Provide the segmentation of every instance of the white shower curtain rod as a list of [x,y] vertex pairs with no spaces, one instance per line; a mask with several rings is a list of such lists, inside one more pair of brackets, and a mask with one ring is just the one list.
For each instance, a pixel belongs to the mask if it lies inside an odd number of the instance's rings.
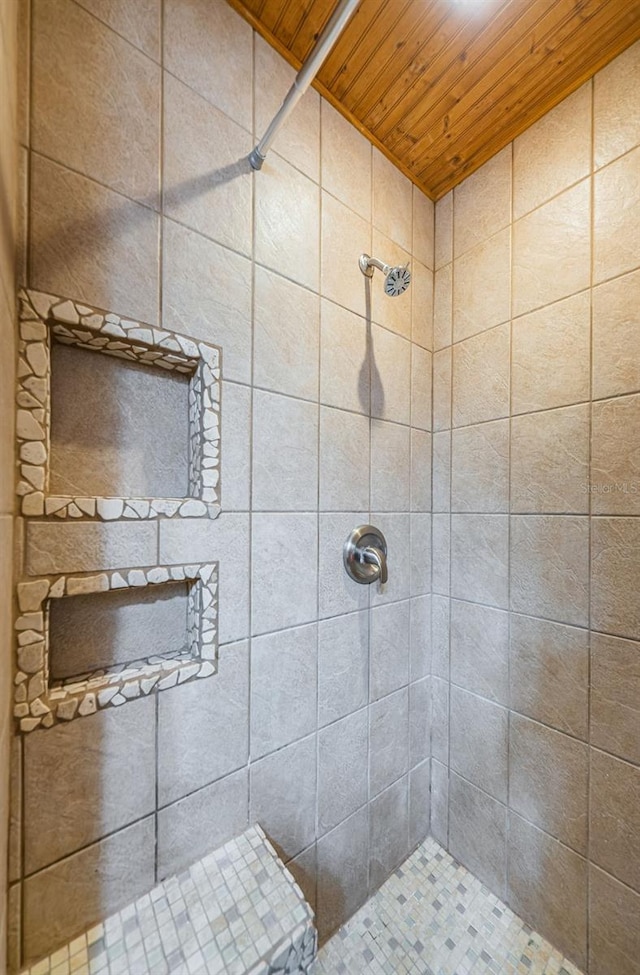
[[318,40],[310,56],[297,75],[278,112],[273,119],[263,137],[250,154],[249,161],[254,170],[260,170],[276,135],[310,85],[340,34],[361,0],[339,0],[339,3]]

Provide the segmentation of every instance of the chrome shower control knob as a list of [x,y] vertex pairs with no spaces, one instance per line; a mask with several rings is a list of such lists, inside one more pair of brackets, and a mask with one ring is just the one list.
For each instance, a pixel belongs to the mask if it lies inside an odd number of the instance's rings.
[[345,542],[343,550],[343,561],[348,575],[356,582],[360,584],[370,584],[379,580],[382,584],[386,583],[388,578],[387,563],[387,547],[385,537],[380,530],[370,525],[362,525],[352,531]]

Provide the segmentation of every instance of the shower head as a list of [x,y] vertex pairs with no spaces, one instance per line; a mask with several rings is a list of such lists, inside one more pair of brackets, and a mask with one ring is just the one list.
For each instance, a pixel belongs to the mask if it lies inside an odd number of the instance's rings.
[[362,254],[359,259],[359,266],[363,274],[368,277],[372,277],[374,272],[374,268],[381,270],[385,275],[384,289],[386,294],[391,297],[395,297],[404,293],[409,287],[411,280],[411,274],[408,263],[403,266],[391,266],[365,254]]

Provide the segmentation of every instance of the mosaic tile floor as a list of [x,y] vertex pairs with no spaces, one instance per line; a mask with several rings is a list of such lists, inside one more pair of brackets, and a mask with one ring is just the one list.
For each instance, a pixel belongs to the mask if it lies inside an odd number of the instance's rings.
[[581,975],[578,969],[528,926],[478,880],[444,851],[435,840],[429,837],[341,930],[323,945],[311,975],[471,975]]
[[255,826],[176,876],[167,879],[147,894],[22,973],[26,975],[278,975],[307,973],[315,953],[316,937],[311,911],[296,883],[284,868],[260,827]]

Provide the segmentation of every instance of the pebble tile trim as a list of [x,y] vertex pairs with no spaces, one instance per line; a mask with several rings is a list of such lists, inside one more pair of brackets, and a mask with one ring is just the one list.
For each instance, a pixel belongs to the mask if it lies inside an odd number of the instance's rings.
[[[50,727],[59,722],[89,715],[107,707],[117,707],[133,699],[195,679],[208,677],[217,671],[218,563],[164,566],[107,572],[42,577],[19,583],[17,587],[18,615],[16,619],[17,669],[14,686],[14,714],[21,732]],[[190,582],[188,593],[186,645],[174,654],[149,657],[123,665],[79,675],[64,681],[50,681],[48,602],[53,599],[168,583],[178,581]]]
[[313,923],[313,914],[297,884],[282,864],[261,828],[256,825],[177,876],[164,880],[149,893],[41,961],[24,970],[23,975],[286,975],[306,975],[316,955],[316,933]]
[[440,975],[581,975],[578,969],[541,936],[530,928],[472,874],[459,864],[432,838],[428,838],[361,909],[320,950],[312,975]]
[[[219,514],[220,351],[216,346],[191,340],[186,337],[61,297],[23,289],[19,294],[20,329],[16,423],[18,478],[17,490],[21,513],[25,516],[104,520],[207,517],[214,518]],[[120,358],[146,366],[189,375],[190,497],[161,499],[155,498],[79,497],[52,496],[48,494],[48,466],[50,435],[51,344],[52,340]]]

